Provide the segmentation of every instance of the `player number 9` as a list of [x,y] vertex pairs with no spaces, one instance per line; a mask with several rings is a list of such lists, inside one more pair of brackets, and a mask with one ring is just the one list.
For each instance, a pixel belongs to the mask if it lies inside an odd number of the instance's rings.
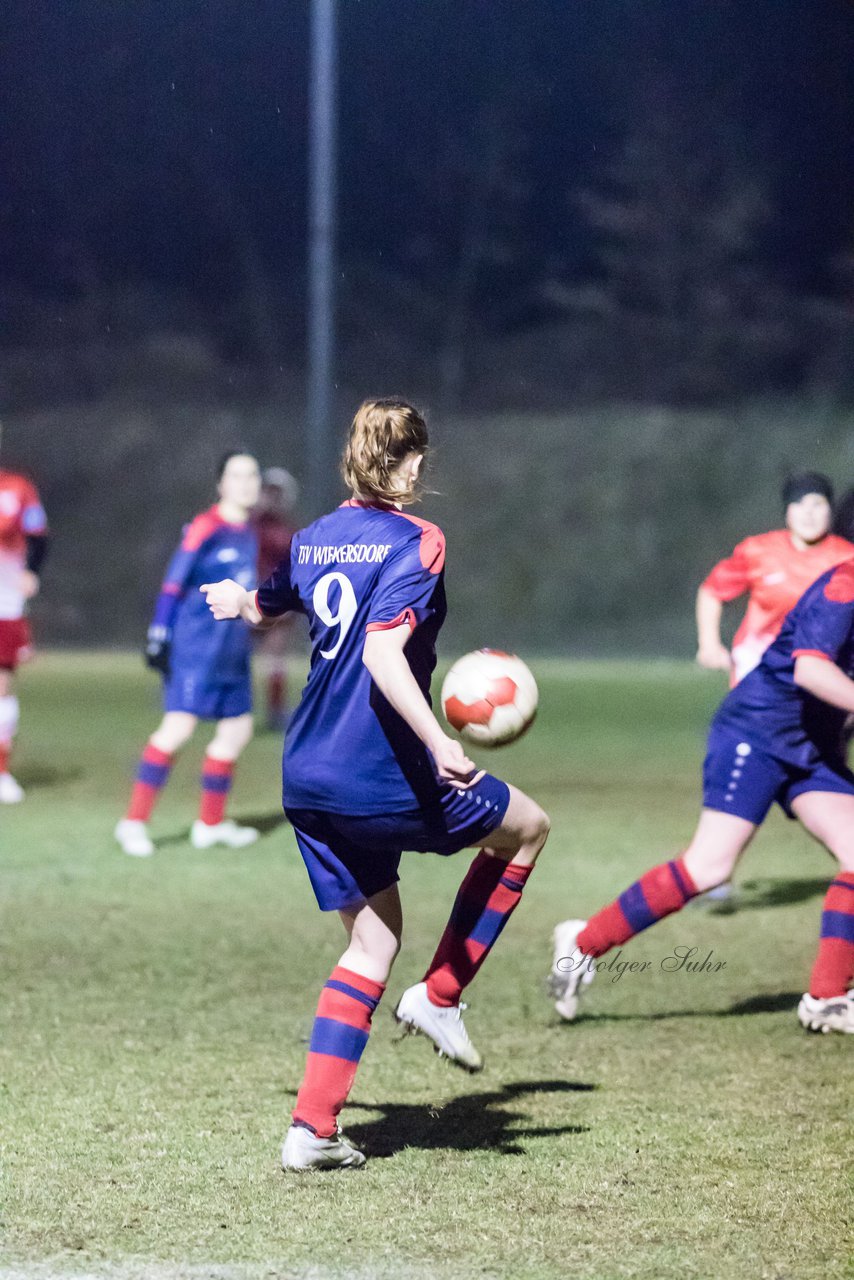
[[[356,614],[358,606],[354,590],[350,581],[342,572],[332,572],[322,577],[315,586],[313,597],[314,612],[327,627],[341,627],[336,643],[331,648],[320,651],[320,657],[329,660],[333,659],[339,651]],[[340,595],[336,612],[332,612],[329,602],[330,590],[334,583],[338,584]]]

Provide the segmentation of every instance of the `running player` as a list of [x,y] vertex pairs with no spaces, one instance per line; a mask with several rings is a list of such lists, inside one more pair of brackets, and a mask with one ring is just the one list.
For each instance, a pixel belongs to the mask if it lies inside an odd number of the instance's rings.
[[19,702],[14,693],[14,674],[18,665],[30,655],[31,635],[25,614],[27,603],[38,593],[40,582],[39,575],[47,549],[48,538],[46,517],[38,494],[32,483],[21,475],[0,468],[0,805],[20,802],[24,797],[23,789],[9,771],[9,761],[19,721]]
[[[270,467],[263,472],[260,500],[253,517],[259,541],[258,581],[266,580],[289,554],[291,541],[296,527],[293,516],[299,490],[294,477],[282,467]],[[285,731],[288,715],[288,656],[293,643],[296,618],[291,615],[279,625],[259,632],[256,638],[257,666],[264,680],[267,729],[274,731]]]
[[818,952],[807,993],[802,997],[797,1013],[804,1028],[854,1033],[854,865],[854,776],[845,763],[842,731],[846,716],[854,711],[854,560],[849,560],[822,575],[802,596],[760,663],[726,697],[712,721],[703,773],[704,806],[695,835],[683,856],[653,868],[589,921],[569,920],[556,927],[550,984],[558,1012],[566,1021],[574,1019],[582,989],[596,972],[592,961],[683,906],[691,898],[726,880],[775,800],[837,858],[841,869],[825,896]]
[[417,499],[419,473],[429,441],[422,415],[403,400],[365,401],[352,424],[342,467],[352,498],[293,537],[290,557],[254,594],[230,580],[202,587],[215,617],[261,624],[296,609],[309,617],[312,650],[309,680],[287,732],[283,764],[283,801],[321,910],[338,910],[349,943],[321,993],[305,1071],[281,1157],[285,1170],[360,1166],[366,1158],[340,1136],[337,1119],[348,1095],[400,942],[402,923],[397,871],[403,849],[450,855],[467,847],[480,848],[460,888],[448,925],[422,981],[404,992],[394,1013],[400,1023],[429,1037],[439,1051],[470,1072],[483,1065],[461,1019],[460,994],[475,976],[516,905],[548,833],[548,819],[537,804],[507,783],[477,770],[460,745],[445,733],[431,711],[428,692],[435,663],[435,642],[446,613],[443,573],[446,543],[439,528],[402,510]]
[[[808,472],[791,476],[783,485],[782,498],[785,510],[785,528],[749,537],[737,545],[730,557],[718,563],[699,588],[696,605],[698,640],[697,662],[705,668],[728,670],[733,685],[757,665],[764,651],[779,633],[785,618],[802,594],[822,573],[854,554],[854,544],[830,532],[833,492],[830,480],[819,473]],[[746,612],[733,640],[731,654],[721,640],[722,606],[747,592],[749,597]]]
[[164,717],[144,749],[126,816],[116,825],[115,838],[126,854],[148,857],[154,850],[147,824],[155,804],[168,779],[177,751],[190,739],[199,720],[216,720],[216,729],[202,765],[200,813],[191,830],[191,841],[197,849],[220,844],[237,849],[257,840],[259,832],[224,818],[236,762],[252,735],[250,660],[251,632],[239,619],[221,627],[215,624],[198,592],[199,584],[225,568],[246,588],[257,581],[258,540],[248,518],[258,498],[260,479],[257,459],[243,450],[227,453],[218,468],[218,503],[196,517],[186,529],[181,543],[169,566],[148,634],[146,661],[164,676]]

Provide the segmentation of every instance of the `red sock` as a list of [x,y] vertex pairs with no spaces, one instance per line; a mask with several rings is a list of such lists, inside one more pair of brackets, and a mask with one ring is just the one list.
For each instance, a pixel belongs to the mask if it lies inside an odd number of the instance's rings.
[[305,1070],[293,1113],[294,1123],[307,1127],[323,1138],[336,1134],[338,1116],[350,1092],[362,1053],[369,1037],[372,1015],[386,989],[384,984],[376,983],[341,966],[336,966],[320,995]]
[[8,765],[11,752],[11,743],[0,743],[0,774],[8,772]]
[[204,759],[201,780],[202,787],[199,814],[200,821],[208,825],[216,825],[223,820],[229,792],[232,786],[235,762],[217,759],[207,754]]
[[173,754],[164,752],[149,743],[144,749],[137,771],[137,775],[126,816],[127,819],[147,821],[162,790],[168,780],[174,760]]
[[666,916],[678,910],[698,892],[683,859],[678,859],[655,867],[648,871],[613,902],[593,916],[579,935],[577,945],[583,955],[600,956],[613,947],[623,944],[635,935]]
[[471,983],[519,901],[527,879],[533,869],[510,863],[481,851],[475,858],[458,892],[450,918],[424,979],[429,999],[436,1005],[447,1007],[458,1004],[462,990]]
[[280,672],[273,672],[267,678],[267,707],[269,716],[278,716],[284,711],[286,682],[284,674]]
[[824,899],[818,952],[811,975],[809,990],[814,997],[827,999],[845,994],[854,983],[854,872],[842,872],[832,882]]

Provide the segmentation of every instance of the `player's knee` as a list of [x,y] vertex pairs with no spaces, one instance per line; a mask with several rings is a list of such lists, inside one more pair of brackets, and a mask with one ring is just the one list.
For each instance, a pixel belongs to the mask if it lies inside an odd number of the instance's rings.
[[544,846],[550,831],[550,818],[540,806],[531,801],[531,810],[526,827],[524,844],[534,847],[538,851]]

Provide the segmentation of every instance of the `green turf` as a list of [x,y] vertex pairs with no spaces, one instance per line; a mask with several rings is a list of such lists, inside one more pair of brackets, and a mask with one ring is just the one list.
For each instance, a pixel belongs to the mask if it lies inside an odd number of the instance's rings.
[[[482,1074],[468,1078],[436,1058],[422,1039],[398,1042],[388,1010],[381,1009],[344,1120],[372,1159],[362,1172],[287,1178],[277,1168],[278,1146],[299,1079],[316,995],[341,948],[340,925],[317,912],[288,827],[279,824],[279,742],[260,736],[247,752],[235,789],[234,814],[260,821],[267,834],[249,851],[198,853],[187,842],[201,742],[187,750],[156,816],[157,856],[146,861],[121,856],[110,841],[137,752],[157,713],[154,684],[132,658],[92,654],[45,657],[21,677],[23,724],[17,770],[29,793],[24,806],[0,810],[0,1144],[4,1275],[416,1277],[502,1277],[564,1280],[840,1277],[846,1275],[851,1045],[843,1036],[809,1037],[797,1026],[793,1009],[807,979],[830,860],[795,826],[774,813],[739,873],[741,909],[728,915],[693,906],[633,943],[626,956],[651,961],[649,972],[597,979],[584,1020],[560,1026],[542,992],[552,925],[567,915],[589,913],[650,864],[679,850],[695,820],[705,724],[721,689],[717,679],[682,665],[539,664],[543,712],[528,737],[487,763],[534,794],[553,815],[552,838],[518,912],[470,993],[469,1030],[488,1061]],[[412,856],[404,863],[405,940],[388,999],[422,974],[467,861]],[[659,963],[682,944],[726,962],[717,974],[664,973]]]

